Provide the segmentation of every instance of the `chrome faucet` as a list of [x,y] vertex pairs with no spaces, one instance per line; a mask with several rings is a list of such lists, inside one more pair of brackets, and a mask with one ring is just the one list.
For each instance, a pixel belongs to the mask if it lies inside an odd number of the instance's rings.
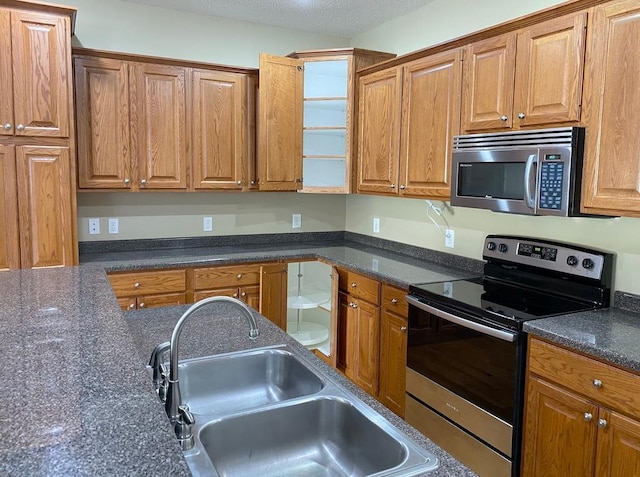
[[[193,446],[193,437],[190,431],[193,424],[194,419],[187,406],[182,404],[179,384],[178,361],[178,350],[180,334],[187,319],[197,310],[211,303],[224,302],[235,305],[245,315],[250,327],[249,335],[250,339],[255,339],[260,335],[255,318],[250,309],[245,303],[234,298],[223,296],[215,296],[198,301],[185,311],[174,327],[170,343],[170,354],[168,388],[166,396],[165,410],[170,421],[174,426],[174,430],[184,451]],[[155,348],[162,350],[163,343]]]

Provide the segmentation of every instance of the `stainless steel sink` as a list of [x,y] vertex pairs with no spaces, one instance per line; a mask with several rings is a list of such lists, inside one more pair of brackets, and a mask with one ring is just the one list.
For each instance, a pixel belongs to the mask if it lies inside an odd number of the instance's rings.
[[200,442],[220,475],[238,477],[280,477],[285,475],[312,477],[317,476],[366,476],[396,467],[403,463],[407,456],[407,448],[366,417],[351,402],[338,398],[323,397],[304,402],[229,418],[208,424],[199,431]]
[[260,407],[270,403],[278,402],[317,393],[324,385],[323,381],[289,352],[283,349],[262,349],[260,350],[187,360],[180,363],[180,388],[183,400],[194,414],[226,414],[237,411]]
[[236,477],[250,476],[307,477],[323,476],[346,477],[372,476],[381,477],[410,477],[436,468],[439,462],[433,454],[421,448],[409,437],[337,382],[315,362],[301,351],[288,345],[271,347],[180,361],[180,388],[183,403],[188,404],[196,419],[193,425],[194,447],[182,452],[193,475]]

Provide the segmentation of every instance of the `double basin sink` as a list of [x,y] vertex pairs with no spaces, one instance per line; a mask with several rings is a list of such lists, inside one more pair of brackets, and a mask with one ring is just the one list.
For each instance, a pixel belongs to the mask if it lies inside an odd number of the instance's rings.
[[413,476],[437,468],[438,462],[434,455],[418,446],[407,436],[350,392],[335,382],[292,346],[277,346],[180,361],[179,368],[182,402],[188,405],[195,418],[193,430],[195,446],[183,452],[193,476],[217,475],[225,477],[326,476],[346,477],[371,476]]

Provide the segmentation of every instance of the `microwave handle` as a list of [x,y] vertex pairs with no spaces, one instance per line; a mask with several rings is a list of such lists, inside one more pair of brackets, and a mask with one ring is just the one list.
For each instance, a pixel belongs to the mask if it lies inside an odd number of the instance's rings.
[[516,334],[504,331],[474,322],[454,315],[426,304],[425,304],[407,294],[406,299],[409,304],[443,319],[484,334],[509,342],[514,342],[516,339]]
[[531,188],[531,175],[534,170],[533,166],[538,164],[537,154],[531,154],[528,158],[526,162],[525,172],[524,177],[524,183],[525,199],[526,203],[529,208],[534,209],[535,207],[535,197],[532,193]]

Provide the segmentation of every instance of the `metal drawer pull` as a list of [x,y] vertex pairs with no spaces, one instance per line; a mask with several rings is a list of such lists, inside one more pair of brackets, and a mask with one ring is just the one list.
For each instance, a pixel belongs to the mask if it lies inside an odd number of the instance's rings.
[[241,295],[243,297],[247,296],[246,295],[246,292],[242,292]]
[[355,288],[356,286],[357,288],[357,283],[355,282],[354,281],[351,285],[351,287]]
[[584,413],[584,420],[588,422],[590,422],[592,420],[593,416],[592,414],[587,412],[588,413]]
[[598,422],[598,426],[601,428],[606,428],[608,424],[607,420],[603,419],[599,419]]
[[602,388],[602,384],[601,380],[597,379],[594,379],[593,382],[593,386],[599,389]]
[[134,284],[134,288],[139,288],[140,286],[141,285],[137,282],[135,283]]
[[403,332],[407,331],[407,326],[401,326],[400,331]]
[[504,122],[508,120],[508,117],[506,115],[502,115],[500,118],[500,120]]
[[242,274],[240,273],[238,274],[237,275],[238,280],[239,279],[242,278]]
[[23,131],[25,128],[26,127],[22,124],[18,124],[16,127],[17,130],[19,131]]
[[5,130],[10,130],[12,127],[11,123],[5,123],[7,124],[3,124],[5,125],[3,126]]
[[394,304],[398,303],[398,299],[397,298],[393,298],[392,300],[391,298],[391,303]]
[[425,304],[408,295],[406,297],[408,303],[424,311],[451,322],[498,339],[509,342],[514,342],[516,339],[516,334],[505,331],[480,324],[454,315]]
[[145,307],[145,303],[143,302],[139,304],[139,308],[143,308]]

